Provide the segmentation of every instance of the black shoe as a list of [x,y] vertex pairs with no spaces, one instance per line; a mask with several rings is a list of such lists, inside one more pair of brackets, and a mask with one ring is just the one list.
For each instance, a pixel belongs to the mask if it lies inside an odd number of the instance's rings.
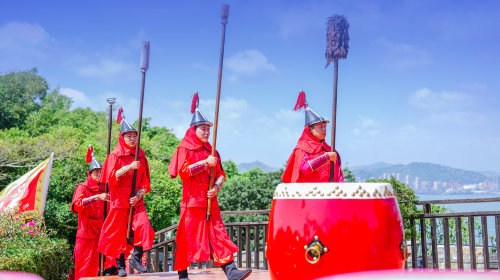
[[182,280],[189,280],[188,275],[188,271],[186,270],[182,270],[184,271],[178,271],[179,279]]
[[125,256],[124,254],[121,254],[119,260],[117,257],[116,262],[116,263],[118,271],[118,277],[126,277],[127,275],[126,271]]
[[239,270],[237,269],[235,263],[234,265],[234,261],[233,261],[229,263],[221,266],[221,267],[225,273],[228,280],[243,280],[247,278],[252,272],[252,271],[251,267],[245,270]]
[[147,269],[142,265],[143,247],[141,246],[135,246],[134,249],[134,251],[128,264],[140,274],[145,273],[147,273]]
[[104,270],[104,276],[112,276],[118,273],[118,270],[116,266],[114,266],[110,268]]

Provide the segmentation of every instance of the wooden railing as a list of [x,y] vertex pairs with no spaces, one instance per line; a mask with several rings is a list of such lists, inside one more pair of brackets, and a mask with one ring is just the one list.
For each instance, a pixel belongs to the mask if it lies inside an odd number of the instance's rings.
[[[411,225],[416,225],[416,221],[419,221],[419,227],[420,239],[418,243],[416,237],[411,238],[411,259],[408,263],[411,269],[426,268],[439,268],[447,270],[453,269],[462,270],[464,269],[473,271],[479,268],[478,256],[476,253],[476,241],[475,218],[480,218],[480,230],[482,241],[482,252],[479,254],[483,260],[481,269],[487,271],[493,268],[498,272],[498,261],[500,258],[500,250],[496,250],[494,254],[490,253],[487,217],[494,216],[495,224],[495,249],[500,248],[500,211],[453,212],[451,213],[431,213],[431,204],[438,204],[484,203],[491,202],[500,202],[500,197],[495,198],[461,199],[422,201],[418,204],[423,206],[424,213],[416,217],[416,219],[410,219]],[[438,236],[437,232],[439,219],[441,219],[440,230],[442,230],[444,255],[443,261],[439,263],[438,242]],[[455,234],[455,249],[456,261],[452,262],[450,233]],[[463,237],[462,226],[466,224],[463,222],[467,222],[468,236],[469,241],[468,244],[463,244],[464,235]],[[427,222],[430,222],[430,232],[431,240],[427,240]],[[450,221],[454,222],[455,232],[451,232]],[[469,261],[465,262],[464,254],[469,252]],[[464,245],[468,245],[468,252],[464,252]],[[490,257],[497,260],[493,262],[490,261]],[[430,252],[428,252],[428,245],[430,245]],[[420,266],[418,258],[421,258]]]
[[[258,222],[239,222],[225,223],[226,230],[231,240],[238,246],[239,250],[236,254],[235,260],[237,267],[241,268],[268,269],[267,260],[264,253],[267,233],[268,221],[262,221]],[[150,250],[146,251],[147,265],[148,272],[165,272],[173,270],[175,263],[175,251],[176,249],[175,234],[178,225],[174,225],[154,233],[157,244],[154,244]],[[271,210],[250,210],[248,211],[222,211],[220,215],[237,215],[260,214],[269,214]],[[212,260],[206,262],[192,263],[190,268],[211,268],[215,266]],[[131,267],[129,273],[134,273]]]

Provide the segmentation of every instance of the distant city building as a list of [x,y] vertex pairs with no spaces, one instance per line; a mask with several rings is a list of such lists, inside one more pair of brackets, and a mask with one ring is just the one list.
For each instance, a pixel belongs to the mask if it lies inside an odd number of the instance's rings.
[[[390,174],[392,175],[392,177],[396,178],[395,173]],[[390,179],[390,176],[389,177]]]
[[410,185],[410,181],[411,177],[410,175],[406,175],[406,182],[404,182],[408,185]]
[[398,181],[401,181],[401,174],[399,173],[397,173],[396,178]]
[[388,173],[384,173],[383,175],[383,179],[388,179],[387,174]]
[[414,188],[415,190],[419,190],[420,188],[420,179],[419,177],[415,177],[415,184]]
[[434,182],[433,186],[434,184],[434,190],[438,190],[438,188],[439,182]]
[[497,185],[497,187],[500,187],[500,176],[496,176],[494,177],[493,178],[493,183]]

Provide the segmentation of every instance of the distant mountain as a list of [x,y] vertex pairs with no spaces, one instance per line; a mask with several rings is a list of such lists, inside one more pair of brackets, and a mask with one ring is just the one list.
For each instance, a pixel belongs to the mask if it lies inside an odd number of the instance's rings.
[[356,178],[369,179],[372,177],[378,178],[384,174],[396,174],[400,173],[403,177],[407,175],[411,175],[413,181],[417,175],[421,181],[447,181],[460,179],[462,182],[471,184],[474,183],[480,183],[490,178],[479,172],[470,171],[438,165],[439,164],[413,162],[407,165],[399,164],[381,168],[373,169],[356,170],[355,173]]
[[394,165],[392,164],[391,164],[383,162],[378,162],[370,165],[366,165],[356,166],[349,167],[350,170],[367,170],[367,169],[371,170],[375,169],[388,167]]
[[479,173],[482,173],[484,175],[492,178],[496,176],[500,176],[500,173],[499,172],[489,171],[483,171]]
[[254,161],[256,162],[248,163],[243,163],[237,164],[237,165],[239,172],[239,173],[243,173],[247,171],[251,170],[258,167],[259,168],[265,172],[270,172],[274,171],[279,170],[279,168],[273,167],[270,166],[258,161]]

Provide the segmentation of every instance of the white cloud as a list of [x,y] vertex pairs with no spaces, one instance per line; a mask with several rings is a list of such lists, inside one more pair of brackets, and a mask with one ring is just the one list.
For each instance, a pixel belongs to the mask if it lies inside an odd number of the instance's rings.
[[97,63],[93,63],[80,66],[75,69],[77,73],[83,76],[93,77],[108,80],[113,80],[119,78],[123,78],[124,74],[128,79],[134,79],[138,74],[140,70],[134,71],[138,73],[134,73],[133,68],[131,64],[121,60],[105,58],[101,58]]
[[21,61],[25,59],[32,62],[32,59],[42,59],[47,58],[49,52],[55,48],[55,39],[49,36],[46,30],[37,23],[17,22],[9,22],[0,27],[0,61],[5,65],[7,61],[12,63],[19,67]]
[[277,70],[273,64],[269,63],[267,57],[256,49],[244,50],[246,51],[239,52],[231,56],[226,60],[225,65],[230,72],[229,78],[228,79],[232,82],[237,82],[241,76],[252,77],[265,73],[274,72]]
[[90,107],[91,105],[91,101],[83,92],[70,88],[60,88],[60,93],[71,98],[73,100],[72,109],[80,107],[83,108]]
[[377,40],[376,44],[382,49],[383,56],[383,66],[387,68],[406,69],[418,66],[427,65],[431,63],[432,59],[427,51],[418,47],[406,44],[398,43],[400,44],[391,42],[384,38]]

